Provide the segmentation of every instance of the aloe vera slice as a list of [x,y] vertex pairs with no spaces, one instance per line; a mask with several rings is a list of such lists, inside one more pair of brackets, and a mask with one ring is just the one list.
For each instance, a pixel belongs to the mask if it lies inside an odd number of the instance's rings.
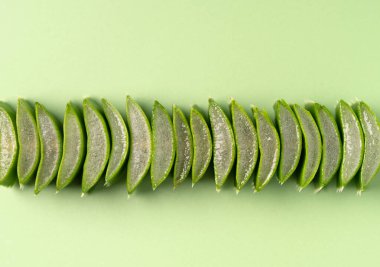
[[173,125],[170,116],[165,108],[157,101],[155,101],[153,106],[152,117],[152,123],[151,121],[152,128],[153,144],[151,168],[150,167],[151,181],[153,190],[155,190],[168,176],[172,168],[175,156],[175,141]]
[[359,102],[356,106],[356,112],[361,124],[364,135],[364,152],[363,159],[360,171],[359,184],[359,192],[364,191],[367,187],[370,182],[378,172],[380,167],[380,129],[378,120],[375,114],[367,104],[363,102]]
[[280,160],[278,168],[278,178],[281,185],[288,180],[295,171],[299,163],[301,155],[302,149],[302,135],[301,128],[297,119],[293,111],[289,105],[283,100],[278,100],[275,104],[274,110],[275,108],[276,121],[279,132],[281,143],[281,151]]
[[208,126],[206,121],[201,113],[193,106],[190,113],[190,126],[192,135],[194,152],[192,166],[192,185],[194,186],[204,175],[211,161],[212,155],[212,143],[211,134]]
[[86,142],[85,137],[84,128],[83,124],[82,119],[79,114],[75,107],[72,103],[68,103],[66,106],[63,125],[63,149],[62,158],[58,172],[56,185],[57,191],[61,190],[71,183],[78,173],[82,165],[84,158]]
[[147,173],[150,166],[152,153],[152,134],[149,122],[144,112],[138,103],[129,96],[127,96],[126,106],[127,120],[130,132],[130,153],[128,161],[127,170],[127,189],[128,193],[132,193],[140,183]]
[[176,188],[179,184],[183,182],[188,175],[190,171],[193,158],[193,146],[191,133],[189,125],[185,116],[181,110],[177,106],[173,105],[173,121],[174,133],[176,148],[176,156],[174,166],[174,172],[173,176],[174,188]]
[[22,99],[18,99],[16,117],[17,133],[19,148],[18,160],[17,165],[17,172],[20,185],[21,188],[31,180],[37,169],[40,157],[40,143],[37,128],[34,112],[28,102]]
[[344,187],[348,184],[357,173],[362,163],[364,150],[364,139],[362,129],[359,121],[352,108],[345,101],[341,100],[338,104],[337,109],[337,118],[343,140],[343,152],[341,165],[339,173],[338,186],[338,191],[343,191]]
[[103,110],[109,126],[111,137],[111,149],[107,168],[105,178],[105,186],[109,186],[114,183],[120,171],[126,160],[128,152],[129,146],[129,138],[127,128],[123,118],[120,113],[110,102],[103,98],[102,101]]
[[18,148],[16,132],[16,123],[15,114],[11,107],[5,103],[0,102],[0,185],[8,186],[13,185],[17,177],[16,172],[16,165],[18,152]]
[[254,185],[254,190],[258,192],[262,190],[269,182],[274,175],[277,169],[279,163],[280,153],[280,141],[279,136],[275,127],[274,126],[272,121],[269,116],[265,111],[255,107],[252,108],[255,120],[258,137],[259,149],[260,156],[259,157],[259,163]]
[[237,153],[236,162],[236,188],[238,193],[244,185],[248,182],[252,174],[257,161],[258,155],[258,146],[257,133],[252,121],[247,114],[242,106],[241,106],[234,100],[232,100],[230,105],[232,121],[232,125],[234,133],[236,146],[236,155]]
[[58,123],[51,113],[48,112],[44,106],[39,103],[35,103],[35,107],[36,119],[38,132],[41,146],[41,152],[40,161],[37,172],[34,191],[36,195],[42,190],[47,187],[56,176],[58,171],[61,159],[62,153],[62,136],[60,128],[58,125]]
[[87,134],[87,151],[83,167],[82,186],[82,194],[86,193],[95,186],[105,170],[109,158],[110,148],[110,140],[105,119],[99,110],[91,100],[87,98],[83,102],[83,112],[85,127]]
[[215,177],[216,189],[218,192],[225,182],[228,176],[232,169],[235,160],[236,154],[236,149],[234,135],[232,127],[230,122],[226,115],[221,108],[213,99],[209,99],[209,114],[211,126],[213,143],[213,161]]
[[317,186],[317,191],[319,191],[329,183],[339,169],[342,157],[342,144],[338,127],[334,118],[330,111],[324,106],[317,103],[310,104],[310,110],[318,126],[321,135],[322,143],[322,156],[320,165],[318,173]]

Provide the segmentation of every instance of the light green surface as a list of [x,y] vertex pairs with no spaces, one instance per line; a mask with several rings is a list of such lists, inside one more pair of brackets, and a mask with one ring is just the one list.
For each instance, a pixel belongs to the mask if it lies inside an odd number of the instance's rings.
[[[370,105],[380,116],[380,64],[380,1],[273,1],[180,1],[176,0],[160,1],[17,1],[5,0],[0,2],[0,98],[15,104],[18,96],[39,101],[62,119],[67,100],[79,103],[84,96],[105,97],[123,111],[127,93],[140,102],[149,115],[155,98],[169,109],[173,103],[188,111],[192,104],[197,104],[206,112],[208,97],[212,97],[226,108],[231,95],[248,110],[251,103],[270,110],[276,99],[283,98],[290,103],[313,99],[332,109],[339,98],[352,101],[359,97]],[[293,179],[280,188],[275,178],[261,193],[253,194],[248,185],[236,196],[231,176],[221,192],[216,194],[212,173],[208,173],[193,190],[190,178],[174,192],[169,178],[153,194],[148,176],[132,197],[128,200],[124,182],[107,189],[98,188],[85,198],[80,198],[80,184],[72,185],[56,195],[53,183],[36,198],[30,185],[23,193],[17,188],[0,188],[0,266],[149,266],[230,266],[237,265],[278,266],[282,265],[335,266],[379,265],[378,248],[380,241],[380,180],[378,175],[361,197],[356,196],[354,184],[347,187],[343,193],[337,194],[332,183],[320,194],[313,194],[313,185],[298,193]]]

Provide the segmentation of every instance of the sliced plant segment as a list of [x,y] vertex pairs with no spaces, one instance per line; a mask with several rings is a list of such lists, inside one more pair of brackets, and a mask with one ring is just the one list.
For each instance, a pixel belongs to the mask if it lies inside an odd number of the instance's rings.
[[380,129],[378,120],[375,114],[367,104],[363,102],[359,102],[356,106],[356,112],[361,124],[364,135],[364,154],[362,163],[360,171],[359,184],[359,190],[364,191],[370,182],[379,170],[380,166]]
[[190,171],[193,158],[193,146],[191,133],[189,125],[185,116],[181,110],[177,106],[173,105],[173,121],[174,133],[176,148],[176,157],[174,165],[174,175],[173,173],[174,188],[176,188],[179,184],[183,182],[188,175]]
[[71,183],[77,175],[82,165],[84,158],[86,142],[85,137],[83,122],[81,117],[79,113],[75,107],[72,103],[68,103],[66,106],[63,125],[63,149],[62,158],[59,169],[57,177],[57,181],[56,185],[57,191],[61,190]]
[[260,156],[259,157],[259,164],[255,180],[254,187],[255,185],[254,191],[261,191],[274,175],[277,169],[279,163],[280,153],[280,141],[279,136],[275,127],[274,126],[272,121],[268,115],[265,111],[257,108],[253,108],[254,117],[255,119],[258,137],[259,149]]
[[166,179],[170,172],[172,168],[175,156],[175,141],[173,125],[170,116],[165,108],[157,101],[155,101],[153,106],[152,117],[152,137],[153,135],[152,159],[150,171],[151,176],[151,180],[153,191]]
[[18,152],[18,148],[16,132],[16,123],[15,114],[11,107],[5,103],[0,102],[0,185],[8,186],[13,185],[17,177],[16,174],[16,165]]
[[343,140],[343,151],[342,160],[339,173],[338,186],[338,191],[342,191],[344,188],[352,179],[357,173],[362,163],[364,150],[364,139],[362,129],[359,121],[352,108],[345,101],[341,100],[338,104],[337,109],[337,118]]
[[201,113],[196,108],[192,106],[190,114],[190,126],[192,135],[193,143],[193,150],[194,152],[192,166],[192,184],[195,185],[204,175],[211,161],[212,155],[212,143],[211,134],[208,126],[206,121]]
[[321,135],[322,143],[322,156],[318,174],[317,187],[317,191],[321,190],[324,187],[330,182],[339,169],[342,157],[342,144],[338,127],[334,118],[330,111],[324,106],[317,103],[310,104],[310,110],[318,126]]
[[128,95],[126,103],[126,108],[127,120],[129,128],[130,134],[130,153],[128,161],[127,170],[127,189],[128,193],[132,193],[140,183],[147,173],[150,166],[152,153],[152,134],[149,122],[144,112],[137,102]]
[[82,192],[87,193],[90,189],[94,187],[104,172],[109,158],[110,148],[110,140],[105,119],[99,110],[91,100],[87,98],[83,102],[83,111],[85,127],[87,134],[87,151],[83,167],[82,186]]
[[105,99],[102,99],[102,104],[104,113],[107,120],[110,131],[111,137],[111,149],[107,168],[105,178],[105,185],[108,186],[114,183],[121,169],[125,162],[128,153],[129,145],[129,138],[127,128],[123,118],[120,113],[110,102]]
[[247,183],[252,175],[255,166],[257,161],[258,153],[258,146],[257,133],[252,121],[247,114],[242,106],[241,106],[233,99],[230,106],[231,110],[232,124],[235,138],[236,148],[236,187],[238,191]]
[[58,123],[51,113],[48,112],[44,106],[39,103],[35,103],[35,107],[36,119],[38,132],[41,146],[41,152],[40,161],[37,172],[34,191],[36,195],[42,190],[47,187],[56,176],[58,171],[61,159],[62,153],[62,136],[60,128],[58,125]]
[[320,134],[317,126],[310,112],[304,108],[296,104],[292,106],[292,107],[300,125],[303,137],[304,148],[303,154],[304,156],[298,183],[300,190],[304,188],[312,181],[316,174],[318,170],[320,164],[322,152],[322,143]]
[[40,157],[40,143],[37,128],[34,112],[33,110],[27,101],[22,99],[18,100],[16,116],[17,133],[19,148],[18,160],[17,165],[17,173],[20,185],[21,188],[31,180],[37,169]]
[[234,135],[232,127],[230,122],[226,115],[221,108],[213,99],[209,99],[209,114],[211,126],[213,143],[213,160],[216,188],[218,192],[226,180],[233,166],[235,159],[236,155],[236,151]]
[[278,168],[278,177],[281,184],[288,180],[295,171],[299,163],[301,155],[302,149],[302,135],[301,128],[297,119],[293,111],[289,105],[283,100],[278,100],[275,105],[275,111],[276,121],[279,132],[281,143],[281,151],[280,160]]

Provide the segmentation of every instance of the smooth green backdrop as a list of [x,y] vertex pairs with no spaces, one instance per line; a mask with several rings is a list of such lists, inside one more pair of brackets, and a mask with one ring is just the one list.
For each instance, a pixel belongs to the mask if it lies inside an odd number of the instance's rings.
[[[129,93],[150,113],[154,99],[160,100],[168,109],[174,103],[188,111],[191,104],[197,104],[205,110],[209,96],[226,105],[232,96],[248,109],[251,103],[272,111],[273,102],[280,97],[300,104],[310,100],[319,101],[332,109],[339,98],[354,102],[357,98],[367,101],[380,116],[380,2],[373,0],[356,1],[346,0],[297,1],[253,0],[218,1],[214,0],[113,1],[86,0],[54,1],[1,0],[0,8],[0,98],[15,105],[18,96],[42,102],[61,119],[67,100],[79,101],[87,96],[108,98],[123,112],[125,97]],[[314,194],[312,185],[299,194],[293,180],[281,187],[275,179],[262,192],[254,194],[248,185],[238,196],[233,190],[232,175],[221,193],[216,194],[211,173],[193,189],[189,180],[173,192],[170,178],[157,191],[151,192],[148,178],[128,200],[124,181],[106,190],[100,185],[92,194],[80,199],[80,185],[74,185],[56,195],[54,185],[35,197],[30,186],[23,192],[16,188],[0,188],[0,266],[239,266],[378,266],[380,262],[378,254],[380,239],[380,176],[361,197],[357,196],[353,184],[340,194],[336,193],[334,183],[319,194]]]

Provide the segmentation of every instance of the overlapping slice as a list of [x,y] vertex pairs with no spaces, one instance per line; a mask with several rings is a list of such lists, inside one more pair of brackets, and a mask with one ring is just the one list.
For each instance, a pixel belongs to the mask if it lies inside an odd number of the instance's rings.
[[40,143],[37,128],[34,112],[33,110],[27,101],[22,99],[18,100],[16,116],[17,134],[19,149],[18,159],[17,166],[17,173],[20,185],[21,188],[30,181],[36,172],[40,157]]
[[183,182],[188,175],[190,171],[193,158],[193,145],[191,133],[189,125],[185,116],[181,110],[177,106],[173,105],[173,122],[176,151],[176,156],[174,165],[174,169],[173,178],[174,188],[176,188],[179,184]]
[[130,153],[128,161],[127,170],[127,189],[128,193],[132,193],[140,183],[147,173],[150,166],[152,153],[152,135],[150,125],[148,120],[144,112],[137,102],[128,95],[126,102],[126,108],[127,120],[129,128],[130,134]]
[[78,173],[82,165],[84,158],[86,142],[85,137],[84,128],[82,120],[78,111],[70,101],[66,106],[63,125],[63,149],[62,158],[59,169],[57,177],[57,181],[56,185],[57,191],[61,190],[71,183]]
[[10,106],[0,101],[0,185],[8,186],[13,185],[17,177],[16,174],[16,166],[18,151],[18,146],[16,132],[16,121],[14,112]]
[[192,135],[193,143],[193,150],[194,152],[192,166],[192,182],[193,186],[203,177],[210,163],[212,156],[212,143],[211,134],[208,126],[206,121],[201,113],[193,106],[190,113],[190,126]]
[[126,160],[128,152],[129,146],[129,138],[127,128],[123,118],[120,113],[110,102],[105,99],[102,99],[102,104],[104,113],[107,120],[110,131],[111,137],[111,149],[107,168],[105,178],[105,186],[109,186],[114,183],[122,167]]
[[364,139],[362,129],[359,121],[357,117],[351,107],[345,101],[341,100],[338,104],[337,109],[337,119],[343,139],[343,152],[339,175],[338,184],[338,191],[342,191],[344,188],[352,179],[357,173],[362,163],[364,150]]
[[292,106],[292,107],[301,127],[303,138],[303,161],[300,175],[298,181],[298,183],[300,190],[304,188],[312,181],[316,174],[318,170],[320,164],[322,152],[322,143],[320,134],[317,126],[310,112],[304,108],[296,104]]
[[324,187],[330,182],[339,169],[342,157],[342,144],[338,127],[334,118],[330,111],[324,106],[317,103],[309,104],[309,108],[318,126],[321,135],[322,143],[322,154],[321,161],[318,173],[317,187],[317,191],[321,190]]
[[213,161],[215,178],[216,188],[218,192],[225,182],[233,166],[235,160],[236,154],[236,149],[234,136],[232,127],[230,122],[226,115],[221,108],[213,99],[209,99],[209,116],[211,125],[213,144]]
[[170,116],[165,108],[157,101],[155,101],[153,106],[152,117],[152,137],[153,135],[152,159],[150,171],[151,176],[151,180],[153,191],[166,179],[170,172],[173,165],[174,160],[175,156],[175,141],[173,125]]
[[281,151],[280,160],[278,168],[278,178],[281,185],[293,174],[297,167],[300,160],[302,149],[302,135],[301,128],[297,119],[293,111],[289,105],[283,100],[278,100],[275,105],[274,110],[275,108],[276,121],[279,132],[281,143]]
[[364,135],[364,152],[363,159],[360,171],[359,181],[358,186],[360,192],[365,190],[370,182],[379,170],[380,166],[380,129],[378,120],[375,113],[371,109],[367,104],[363,102],[359,102],[356,106],[356,112],[360,122]]
[[40,161],[37,172],[34,191],[36,195],[42,190],[47,187],[56,176],[58,171],[61,159],[62,153],[62,136],[60,127],[58,123],[51,113],[42,105],[36,102],[35,107],[36,119],[38,132],[41,146],[41,152]]
[[95,186],[105,170],[109,158],[110,148],[110,142],[108,130],[104,117],[96,106],[91,100],[87,98],[83,102],[83,113],[85,126],[87,134],[87,151],[83,167],[82,186],[82,194],[86,193]]
[[236,148],[236,181],[235,181],[237,192],[248,182],[251,176],[257,161],[258,153],[258,146],[257,133],[252,121],[247,114],[242,106],[241,106],[233,99],[230,106],[231,111],[232,123],[235,138]]
[[254,188],[255,191],[260,191],[267,185],[270,180],[274,175],[277,169],[279,161],[280,155],[280,141],[279,136],[275,127],[274,126],[272,121],[266,112],[255,107],[252,108],[254,115],[258,137],[259,149],[260,156],[259,157],[259,164],[256,177],[255,179]]

